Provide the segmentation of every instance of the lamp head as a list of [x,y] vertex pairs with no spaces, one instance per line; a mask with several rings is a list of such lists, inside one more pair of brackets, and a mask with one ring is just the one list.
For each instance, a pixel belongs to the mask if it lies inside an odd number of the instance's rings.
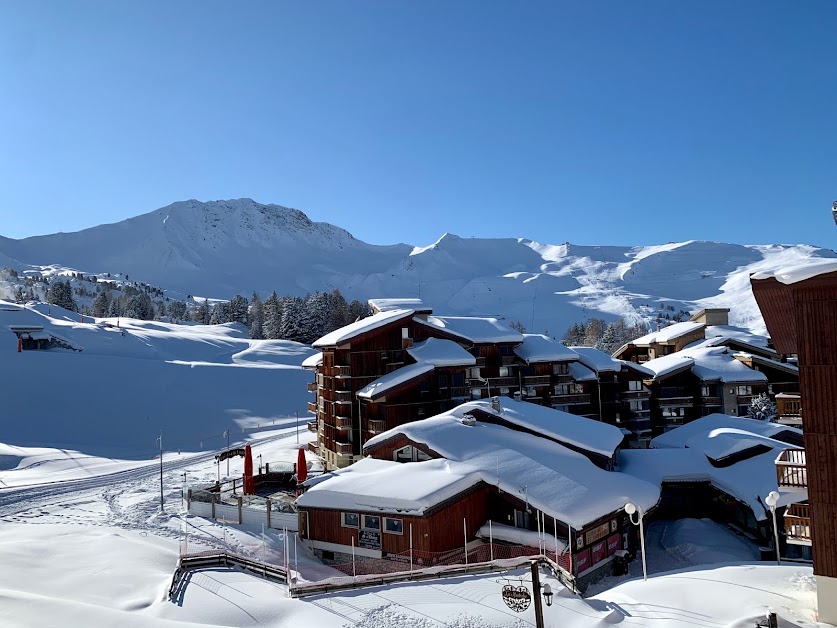
[[553,593],[550,585],[548,583],[542,585],[542,593],[547,606],[551,606],[553,597]]
[[775,491],[772,491],[766,496],[765,501],[770,508],[775,508],[779,501],[780,497],[779,493]]
[[629,502],[625,504],[624,509],[627,514],[632,515],[637,511],[637,508],[633,503]]

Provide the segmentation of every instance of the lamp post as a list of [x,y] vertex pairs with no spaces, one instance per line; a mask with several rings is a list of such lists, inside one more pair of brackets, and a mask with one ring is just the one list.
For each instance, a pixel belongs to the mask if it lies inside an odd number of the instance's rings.
[[[230,439],[229,430],[225,430],[223,436],[226,437],[227,441],[227,451],[229,451],[230,447]],[[229,467],[229,457],[227,457],[227,471],[226,475],[228,479],[230,474]]]
[[542,595],[547,606],[551,606],[552,602],[553,594],[551,587],[548,583],[540,585],[539,563],[537,559],[531,562],[531,571],[533,587],[533,594],[535,606],[536,624],[536,628],[544,628],[543,608],[540,595]]
[[162,436],[162,430],[157,440],[159,445],[160,459],[160,508],[161,512],[164,512],[163,480],[163,459]]
[[[644,538],[643,516],[640,508],[629,501],[624,508],[625,512],[628,514],[631,524],[639,526],[640,542],[642,558],[643,572],[643,577],[644,581],[647,581],[647,577],[646,556]],[[638,513],[638,522],[634,521],[632,516],[635,512]]]
[[772,515],[773,529],[774,533],[775,549],[777,565],[781,565],[779,547],[779,540],[776,516],[776,507],[780,498],[779,492],[772,491],[766,496],[765,501],[770,508]]

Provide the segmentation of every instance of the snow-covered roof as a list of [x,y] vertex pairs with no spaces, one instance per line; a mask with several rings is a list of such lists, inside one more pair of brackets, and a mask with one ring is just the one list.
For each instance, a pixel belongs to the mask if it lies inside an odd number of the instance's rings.
[[633,340],[628,343],[637,346],[646,346],[655,343],[661,343],[670,342],[680,337],[688,335],[706,326],[702,323],[686,321],[672,324],[659,330]]
[[523,341],[523,335],[503,324],[496,318],[438,316],[434,315],[427,317],[427,321],[421,321],[474,343],[508,343],[513,342],[518,343]]
[[654,379],[665,377],[687,368],[691,368],[695,363],[694,359],[682,354],[682,352],[679,352],[644,362],[642,366],[654,372]]
[[580,363],[576,361],[568,364],[569,373],[576,382],[591,381],[597,381],[597,374],[592,370]]
[[652,371],[638,364],[631,362],[617,359],[606,353],[592,347],[569,347],[579,355],[579,361],[585,366],[597,373],[608,372],[619,372],[624,368],[628,368],[651,378],[655,375]]
[[318,352],[309,356],[302,362],[301,367],[306,368],[313,369],[322,364],[323,356],[322,352]]
[[733,354],[736,359],[742,359],[749,360],[760,365],[780,370],[798,377],[799,373],[799,367],[795,364],[784,362],[780,362],[757,354],[753,354],[746,352],[737,352]]
[[578,354],[571,349],[545,335],[537,334],[523,334],[523,342],[521,345],[514,347],[514,353],[528,364],[543,362],[568,361],[575,361],[579,359]]
[[[505,541],[505,542],[537,548],[545,538],[538,532],[492,522],[491,524],[487,523],[477,531],[476,536],[487,540],[489,539]],[[546,535],[546,542],[549,552],[556,548],[558,552],[563,552],[566,548],[566,542],[552,536]]]
[[433,310],[424,304],[420,298],[385,298],[369,299],[368,304],[375,312],[381,312],[404,309],[410,309],[416,312],[429,313]]
[[707,326],[704,334],[706,341],[714,340],[719,344],[728,340],[733,340],[743,344],[759,347],[768,351],[775,351],[768,347],[769,339],[765,336],[755,334],[746,329],[729,325],[717,325],[713,326]]
[[740,382],[766,382],[767,378],[764,373],[751,369],[735,358],[733,353],[727,347],[717,347],[692,350],[688,350],[688,355],[696,361],[691,370],[693,374],[703,381]]
[[313,343],[313,347],[326,347],[337,346],[345,343],[355,337],[364,333],[389,324],[403,318],[410,317],[414,314],[414,310],[404,309],[397,309],[380,312],[350,324],[331,332],[320,338]]
[[306,482],[307,490],[297,498],[297,505],[303,507],[316,507],[352,511],[366,511],[420,515],[431,506],[443,502],[479,482],[482,478],[468,467],[450,464],[447,460],[439,459],[407,464],[371,458],[365,458],[350,466],[331,473],[318,476]]
[[735,358],[735,354],[726,347],[703,347],[689,348],[643,363],[644,367],[653,372],[656,379],[668,376],[688,366],[693,374],[703,381],[738,382],[764,382],[768,380],[765,374],[750,368]]
[[773,271],[764,271],[755,273],[751,275],[751,279],[760,280],[771,278],[775,278],[779,282],[787,285],[810,279],[818,275],[837,271],[837,260],[830,260],[812,264],[810,259],[793,264],[789,264]]
[[[654,506],[660,497],[658,487],[623,473],[605,471],[595,465],[585,456],[555,442],[526,432],[511,430],[499,425],[478,421],[473,425],[462,424],[462,416],[476,409],[492,413],[489,401],[467,403],[435,417],[402,425],[370,440],[366,447],[372,447],[400,434],[415,442],[424,444],[444,458],[448,466],[437,467],[436,473],[447,473],[456,478],[469,474],[521,498],[525,497],[532,506],[577,528],[619,510],[630,500],[646,510]],[[566,440],[570,437],[568,426],[564,422],[570,418],[587,422],[587,429],[579,429],[575,436],[587,446],[598,439],[598,430],[603,424],[523,402],[503,398],[503,418],[509,421],[528,424],[559,435]],[[426,480],[420,473],[427,467],[415,467],[426,463],[405,463],[404,467],[416,469],[417,474],[409,479],[404,474],[392,479],[392,483],[420,483]],[[362,489],[377,496],[377,485],[367,487],[352,486],[348,498]],[[544,424],[545,412],[555,415],[551,425]],[[606,426],[612,429],[616,440],[621,441],[622,435],[617,428]],[[428,507],[442,501],[437,499],[424,505]],[[359,503],[367,501],[366,497],[358,495]],[[430,484],[436,485],[439,480],[435,477]]]
[[417,343],[407,350],[408,354],[419,362],[426,362],[436,366],[471,366],[476,364],[476,358],[454,341],[442,339],[430,338],[422,342]]
[[[764,422],[721,415],[711,415],[686,424],[652,440],[652,447],[657,447],[663,438],[668,444],[663,447],[641,450],[624,450],[619,454],[620,469],[624,472],[658,485],[665,481],[708,481],[714,486],[749,506],[758,520],[767,518],[762,500],[769,492],[777,489],[774,458],[783,450],[793,446],[771,438],[764,427],[772,425]],[[781,431],[792,429],[785,426],[775,426]],[[726,465],[724,459],[734,460]],[[737,456],[744,457],[735,462]]]
[[783,432],[792,432],[802,436],[802,430],[774,423],[741,417],[737,417],[716,413],[696,419],[652,439],[650,447],[655,448],[681,448],[689,446],[690,441],[693,437],[711,433],[716,430],[738,429],[767,438],[774,438]]
[[393,389],[414,379],[420,376],[433,371],[435,367],[431,363],[425,362],[418,363],[405,366],[383,376],[375,380],[357,392],[355,396],[365,399],[370,399],[378,397]]

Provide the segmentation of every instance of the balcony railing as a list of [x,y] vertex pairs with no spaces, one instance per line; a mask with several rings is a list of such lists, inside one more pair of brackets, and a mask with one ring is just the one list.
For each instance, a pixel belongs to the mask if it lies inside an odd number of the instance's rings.
[[318,422],[317,420],[307,421],[307,427],[309,431],[316,433],[318,430]]
[[307,391],[310,392],[316,392],[317,390],[317,382],[309,382],[307,385]]
[[786,536],[787,543],[806,545],[811,545],[811,522],[810,505],[806,504],[799,504],[795,503],[790,505],[785,513],[784,517]]
[[501,364],[505,366],[512,365],[516,364],[518,359],[516,356],[501,356]]
[[700,401],[701,405],[706,406],[721,406],[721,397],[706,397],[702,397]]
[[452,387],[449,389],[451,398],[462,398],[470,396],[470,389],[467,387]]
[[338,416],[334,419],[336,428],[340,430],[349,430],[352,426],[352,421],[351,417]]
[[334,366],[335,377],[342,378],[346,378],[351,377],[351,366]]
[[679,397],[670,397],[658,399],[659,407],[689,407],[693,406],[693,397],[689,396],[683,396]]
[[807,478],[806,457],[804,449],[784,449],[775,461],[778,486],[781,488],[807,488],[808,484]]
[[489,382],[492,389],[496,387],[514,387],[518,386],[519,382],[518,377],[493,377],[491,378],[486,378]]
[[569,394],[567,395],[552,395],[550,400],[553,405],[574,405],[590,403],[590,394]]
[[738,395],[736,399],[737,399],[737,404],[740,405],[749,405],[752,401],[754,395]]
[[550,385],[551,381],[551,377],[547,375],[545,376],[525,376],[523,379],[524,386],[533,386]]
[[308,412],[310,412],[316,414],[318,409],[318,405],[317,402],[308,402],[307,405]]
[[308,443],[308,450],[316,454],[319,450],[319,445],[316,441],[312,441]]
[[344,443],[336,442],[334,446],[335,446],[335,454],[342,456],[352,456],[352,447],[351,443]]
[[337,403],[352,403],[353,399],[352,400],[353,394],[349,391],[335,391],[334,396],[334,401]]
[[383,420],[368,420],[368,431],[375,434],[383,432],[387,430],[386,422]]
[[352,413],[352,406],[345,404],[335,404],[334,407],[334,413],[335,417],[342,418],[347,418],[351,419]]

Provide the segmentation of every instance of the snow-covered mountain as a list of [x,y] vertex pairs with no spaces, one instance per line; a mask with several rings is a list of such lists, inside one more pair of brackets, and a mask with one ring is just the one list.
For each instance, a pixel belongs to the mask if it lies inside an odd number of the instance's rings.
[[837,256],[834,251],[806,245],[744,245],[691,241],[653,246],[606,246],[552,245],[521,238],[494,239],[462,238],[447,233],[430,246],[372,245],[358,240],[345,230],[326,223],[315,223],[298,210],[241,199],[209,202],[185,201],[118,223],[83,230],[16,240],[0,237],[0,265],[22,270],[54,264],[86,273],[115,273],[162,287],[175,296],[196,295],[223,298],[254,291],[296,294],[338,288],[349,298],[419,296],[436,310],[452,314],[490,314],[521,321],[529,330],[559,335],[572,323],[594,316],[653,319],[657,313],[717,306],[732,307],[731,322],[763,333],[763,323],[750,293],[749,273],[800,260]]

